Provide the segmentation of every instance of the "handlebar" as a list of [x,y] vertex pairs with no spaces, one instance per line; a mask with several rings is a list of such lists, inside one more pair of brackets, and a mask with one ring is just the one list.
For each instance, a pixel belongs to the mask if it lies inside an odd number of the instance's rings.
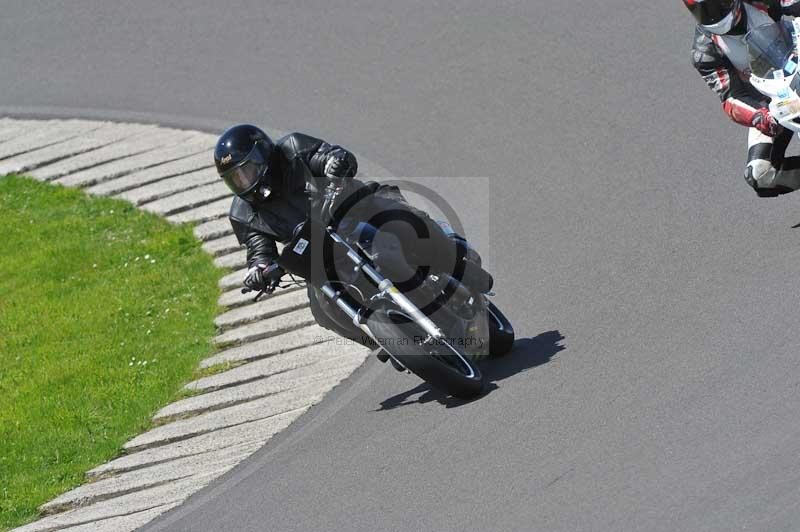
[[[270,295],[274,292],[274,288],[270,288],[269,290],[265,289],[260,290],[253,300],[254,302],[258,302],[263,295]],[[244,294],[254,291],[246,287],[241,288],[241,293]]]

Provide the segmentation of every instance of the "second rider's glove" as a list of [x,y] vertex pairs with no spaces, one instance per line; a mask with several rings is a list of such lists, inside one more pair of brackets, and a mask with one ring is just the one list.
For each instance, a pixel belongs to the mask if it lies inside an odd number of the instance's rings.
[[773,137],[778,133],[780,126],[777,122],[771,115],[768,109],[762,108],[755,112],[751,121],[751,126],[755,128],[765,135]]

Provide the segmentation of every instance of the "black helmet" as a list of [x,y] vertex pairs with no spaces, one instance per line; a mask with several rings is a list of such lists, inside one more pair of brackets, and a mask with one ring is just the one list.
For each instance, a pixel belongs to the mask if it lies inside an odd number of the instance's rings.
[[741,0],[683,0],[686,6],[694,16],[700,26],[705,30],[711,33],[721,35],[729,33],[739,20],[741,11]]
[[268,196],[275,185],[272,181],[270,174],[270,163],[274,149],[274,144],[267,134],[258,127],[247,124],[240,124],[227,129],[220,137],[215,147],[214,156],[217,172],[231,190],[238,196],[249,201],[256,199],[264,199]]

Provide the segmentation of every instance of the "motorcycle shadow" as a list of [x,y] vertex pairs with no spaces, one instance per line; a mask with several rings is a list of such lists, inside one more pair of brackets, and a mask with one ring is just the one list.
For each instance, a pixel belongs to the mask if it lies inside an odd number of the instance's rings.
[[[515,342],[511,352],[500,358],[487,361],[480,366],[486,380],[486,386],[484,394],[474,399],[466,400],[453,397],[431,387],[428,383],[422,382],[416,387],[383,400],[380,408],[376,411],[390,410],[395,408],[412,404],[422,404],[435,401],[448,408],[455,408],[479,400],[499,388],[497,383],[505,379],[549,362],[555,355],[566,348],[561,343],[565,338],[557,329],[539,334],[535,337],[519,339]],[[410,399],[417,394],[422,394],[415,400]]]

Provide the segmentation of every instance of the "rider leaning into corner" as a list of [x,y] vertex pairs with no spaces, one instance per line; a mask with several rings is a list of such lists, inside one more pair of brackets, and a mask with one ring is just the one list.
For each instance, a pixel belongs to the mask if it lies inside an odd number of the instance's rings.
[[780,20],[783,15],[800,16],[800,0],[773,0],[763,1],[741,0],[682,0],[698,22],[695,30],[692,61],[695,67],[711,89],[720,97],[725,113],[734,121],[749,128],[747,165],[745,169],[745,179],[760,197],[774,197],[800,188],[800,163],[784,156],[793,133],[779,126],[768,110],[769,101],[749,83],[749,61],[744,39],[747,32],[762,25]]
[[[248,269],[244,282],[246,289],[272,291],[285,273],[276,263],[278,256],[277,244],[290,242],[296,227],[304,221],[312,209],[318,209],[325,197],[346,198],[347,208],[343,218],[357,221],[370,220],[381,229],[375,239],[376,263],[391,278],[406,280],[420,267],[429,267],[432,272],[457,272],[463,283],[485,293],[491,290],[493,279],[480,265],[480,256],[458,235],[445,229],[426,214],[408,204],[397,187],[354,179],[357,172],[357,158],[344,148],[301,133],[292,133],[273,142],[265,132],[253,125],[242,124],[226,129],[216,144],[214,158],[218,173],[235,195],[228,216],[239,243],[246,246]],[[330,304],[308,283],[308,294],[312,314],[320,325],[343,336],[374,348],[371,339],[365,337],[338,308]],[[374,223],[387,213],[402,220],[403,214],[412,216],[427,228],[428,238],[420,239],[408,223],[398,222]]]

